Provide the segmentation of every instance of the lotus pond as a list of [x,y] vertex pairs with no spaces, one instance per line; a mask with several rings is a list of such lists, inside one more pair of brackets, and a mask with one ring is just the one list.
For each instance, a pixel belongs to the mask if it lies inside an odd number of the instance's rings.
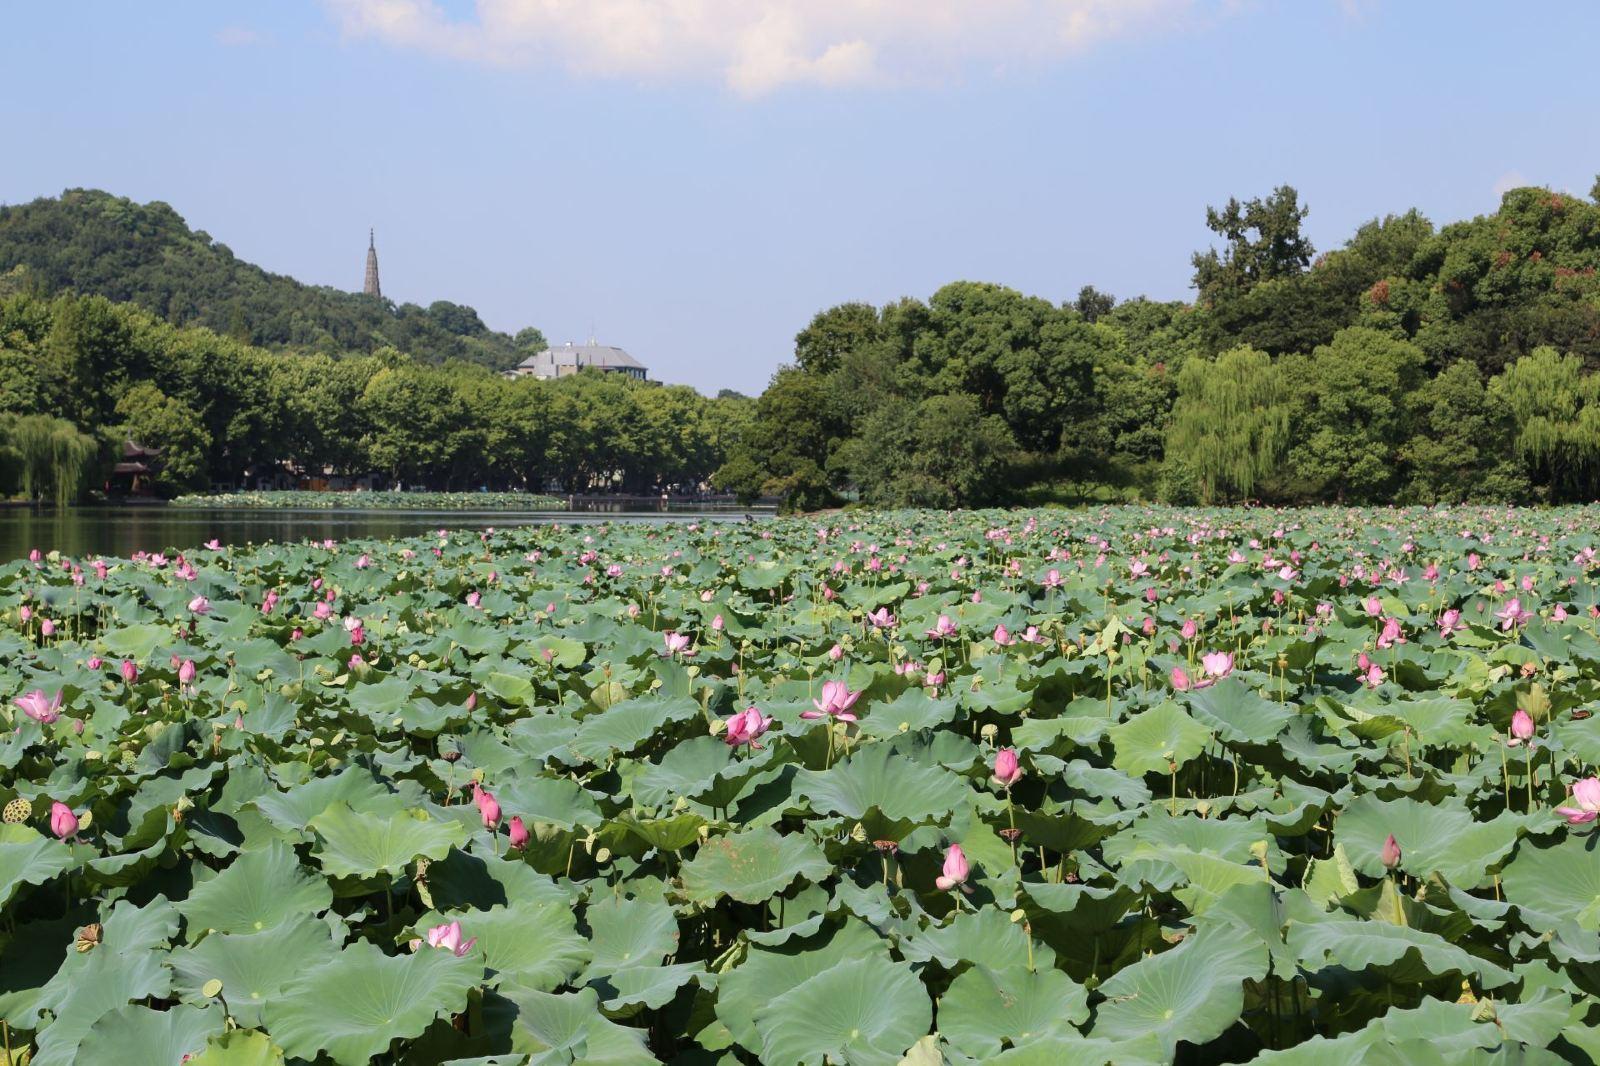
[[1600,853],[1595,847],[1600,690],[1600,510],[1127,510],[882,514],[749,524],[567,525],[101,560],[48,555],[0,566],[0,797],[0,1031],[11,1063],[860,1063],[1342,1063],[1587,1062],[1600,1048]]

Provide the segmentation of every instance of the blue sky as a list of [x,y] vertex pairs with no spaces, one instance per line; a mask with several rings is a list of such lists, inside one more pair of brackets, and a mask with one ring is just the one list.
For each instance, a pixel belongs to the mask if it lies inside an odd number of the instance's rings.
[[0,201],[14,203],[81,185],[167,203],[245,258],[309,282],[360,288],[368,225],[376,227],[386,296],[425,303],[442,298],[473,305],[495,329],[537,325],[554,341],[596,336],[631,350],[663,380],[759,392],[812,313],[837,302],[928,295],[951,279],[994,280],[1059,302],[1088,282],[1120,296],[1186,297],[1191,251],[1207,243],[1204,206],[1294,183],[1312,209],[1307,229],[1318,248],[1338,247],[1363,219],[1417,205],[1438,224],[1492,210],[1504,186],[1527,182],[1587,194],[1600,167],[1600,117],[1591,78],[1600,4],[1469,0],[674,0],[332,0],[104,2],[10,6],[0,52],[8,86]]

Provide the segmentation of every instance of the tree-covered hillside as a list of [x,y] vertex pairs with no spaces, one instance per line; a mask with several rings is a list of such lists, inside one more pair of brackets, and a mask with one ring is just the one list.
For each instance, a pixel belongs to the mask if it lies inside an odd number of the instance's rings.
[[[198,325],[253,345],[326,353],[369,352],[392,346],[430,364],[457,358],[503,370],[545,345],[538,329],[523,330],[515,337],[489,330],[472,308],[441,300],[424,307],[299,282],[238,259],[229,248],[203,231],[191,230],[174,209],[162,202],[143,204],[95,190],[72,189],[55,198],[41,198],[24,205],[0,206],[0,288],[25,289],[47,296],[68,291],[136,304],[178,326]],[[352,249],[352,277],[360,265],[359,248]]]

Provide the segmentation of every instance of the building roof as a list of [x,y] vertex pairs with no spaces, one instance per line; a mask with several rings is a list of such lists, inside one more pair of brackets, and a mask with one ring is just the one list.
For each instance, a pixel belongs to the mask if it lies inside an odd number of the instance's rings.
[[559,366],[594,367],[604,369],[646,369],[643,365],[625,351],[614,346],[600,345],[592,341],[582,345],[567,344],[547,349],[525,359],[519,366],[530,369]]

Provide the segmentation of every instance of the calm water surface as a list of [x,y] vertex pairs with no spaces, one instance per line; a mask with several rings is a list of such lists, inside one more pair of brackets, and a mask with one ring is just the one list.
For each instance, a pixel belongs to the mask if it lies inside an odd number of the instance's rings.
[[331,539],[338,541],[365,538],[411,536],[441,528],[501,528],[542,523],[651,522],[743,520],[748,513],[758,518],[769,517],[771,511],[681,508],[665,512],[533,512],[498,510],[471,511],[207,508],[199,509],[150,506],[27,510],[23,508],[0,509],[0,563],[25,556],[35,547],[45,553],[55,549],[74,558],[95,555],[126,557],[136,552],[194,549],[213,537],[228,545]]

